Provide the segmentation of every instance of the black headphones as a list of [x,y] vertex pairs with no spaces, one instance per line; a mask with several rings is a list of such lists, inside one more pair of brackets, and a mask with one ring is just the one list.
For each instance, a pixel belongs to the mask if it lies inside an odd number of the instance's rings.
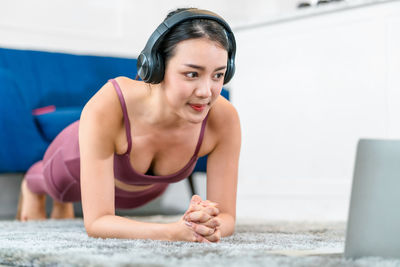
[[207,10],[193,9],[189,9],[177,13],[173,15],[160,24],[150,37],[145,47],[142,51],[138,58],[137,65],[138,75],[144,82],[156,84],[161,82],[164,77],[165,66],[164,61],[158,49],[159,45],[164,37],[170,30],[173,27],[178,24],[188,20],[199,19],[207,19],[216,21],[224,27],[228,38],[229,46],[227,67],[224,79],[224,84],[228,83],[234,75],[235,70],[235,66],[234,62],[235,60],[236,44],[234,35],[231,29],[224,19],[216,14]]

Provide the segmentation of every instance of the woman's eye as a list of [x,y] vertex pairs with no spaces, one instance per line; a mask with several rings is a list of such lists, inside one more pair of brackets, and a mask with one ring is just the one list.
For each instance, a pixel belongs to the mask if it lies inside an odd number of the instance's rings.
[[195,72],[190,72],[185,74],[186,76],[186,77],[190,78],[194,78],[198,76],[199,75]]
[[219,79],[223,77],[225,75],[222,73],[217,73],[217,75],[216,73],[214,77],[217,79]]

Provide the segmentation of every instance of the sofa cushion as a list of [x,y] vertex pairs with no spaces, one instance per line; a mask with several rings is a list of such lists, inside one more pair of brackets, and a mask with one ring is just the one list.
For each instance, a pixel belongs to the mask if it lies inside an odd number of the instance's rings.
[[34,115],[35,122],[36,122],[39,129],[45,139],[50,142],[66,127],[77,120],[79,120],[82,109],[82,107],[56,107],[54,111],[43,113],[45,112],[35,113],[39,115]]

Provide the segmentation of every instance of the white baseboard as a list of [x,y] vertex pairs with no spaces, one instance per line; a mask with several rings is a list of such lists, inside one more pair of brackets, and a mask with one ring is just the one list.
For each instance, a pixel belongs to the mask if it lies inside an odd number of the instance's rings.
[[237,217],[241,219],[248,219],[250,218],[268,220],[315,221],[343,221],[347,220],[348,210],[350,198],[351,185],[351,181],[347,179],[337,179],[333,180],[329,179],[280,179],[249,179],[239,181],[238,186],[237,209]]

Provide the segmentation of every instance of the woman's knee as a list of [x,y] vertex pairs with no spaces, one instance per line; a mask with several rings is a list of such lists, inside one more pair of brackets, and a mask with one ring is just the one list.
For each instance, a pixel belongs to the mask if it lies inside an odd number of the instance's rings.
[[51,158],[44,163],[43,171],[45,179],[44,179],[48,190],[48,194],[54,199],[61,202],[65,202],[80,201],[80,186],[79,182],[71,173],[66,165],[62,155],[62,149],[53,154]]
[[27,183],[27,185],[30,191],[36,194],[45,194],[46,192],[46,187],[43,174],[43,163],[42,161],[38,161],[29,168],[24,177]]

